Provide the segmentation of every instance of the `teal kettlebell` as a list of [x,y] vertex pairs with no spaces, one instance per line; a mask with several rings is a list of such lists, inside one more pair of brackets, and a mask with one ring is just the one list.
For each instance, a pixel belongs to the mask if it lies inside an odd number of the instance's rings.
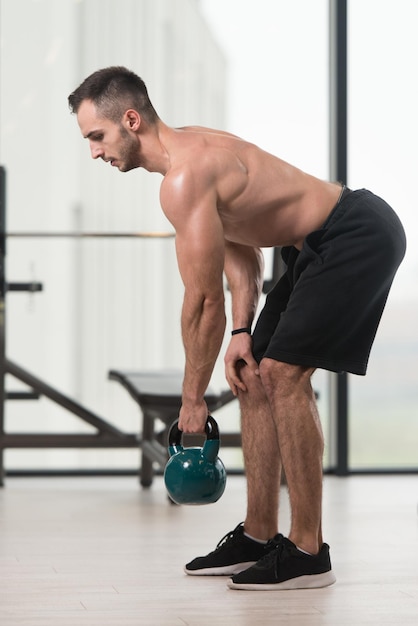
[[218,425],[212,416],[208,416],[205,428],[206,438],[203,448],[197,447],[183,448],[182,443],[182,432],[178,427],[178,420],[173,423],[170,429],[168,437],[169,443],[168,451],[170,456],[165,468],[164,479],[167,490],[171,500],[177,504],[200,505],[214,503],[222,496],[226,485],[226,471],[224,465],[217,455],[219,450],[220,442]]

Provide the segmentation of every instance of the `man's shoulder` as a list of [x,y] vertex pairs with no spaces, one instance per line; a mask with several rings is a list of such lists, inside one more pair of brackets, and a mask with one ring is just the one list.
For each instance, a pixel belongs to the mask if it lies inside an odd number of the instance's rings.
[[200,205],[204,199],[207,199],[209,194],[216,196],[216,186],[217,176],[214,167],[204,151],[201,152],[197,151],[186,158],[180,159],[174,162],[165,175],[160,188],[160,201],[163,211],[170,220],[175,215],[183,215],[184,211],[191,214],[192,208]]
[[172,152],[170,156],[170,165],[164,177],[162,187],[168,187],[189,184],[193,184],[199,187],[201,183],[205,183],[216,180],[220,174],[224,173],[228,166],[228,162],[234,161],[236,157],[233,151],[222,145],[198,134],[198,136],[191,136],[179,141],[176,147]]

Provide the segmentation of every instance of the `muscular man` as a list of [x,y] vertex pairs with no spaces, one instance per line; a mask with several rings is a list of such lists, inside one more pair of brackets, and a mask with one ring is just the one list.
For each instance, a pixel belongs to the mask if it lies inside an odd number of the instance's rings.
[[[163,211],[175,229],[178,265],[185,289],[181,323],[186,360],[179,428],[187,433],[203,432],[208,412],[204,397],[225,332],[223,273],[227,278],[232,297],[233,334],[225,356],[226,379],[241,403],[242,443],[248,488],[246,520],[223,538],[215,550],[186,564],[185,572],[192,575],[230,575],[229,587],[241,589],[287,589],[328,586],[335,581],[327,544],[322,541],[321,519],[323,436],[310,380],[316,368],[365,375],[369,354],[394,275],[405,253],[405,235],[396,214],[383,200],[366,190],[350,191],[340,184],[320,180],[232,134],[200,127],[170,128],[157,116],[142,79],[123,67],[110,67],[91,74],[69,97],[70,108],[77,116],[83,137],[89,141],[92,158],[99,158],[124,172],[140,167],[163,174],[160,196]],[[267,296],[265,306],[253,328],[263,280],[262,247],[281,246],[288,271]],[[287,480],[292,515],[289,537],[278,534],[279,489],[282,466]]]

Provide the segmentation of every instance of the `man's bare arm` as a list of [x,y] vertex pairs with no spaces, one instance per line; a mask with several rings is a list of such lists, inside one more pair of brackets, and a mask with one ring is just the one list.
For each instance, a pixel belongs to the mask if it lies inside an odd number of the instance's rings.
[[207,408],[204,398],[222,344],[225,328],[225,317],[223,279],[224,257],[224,242],[223,227],[216,208],[216,197],[212,188],[186,174],[165,182],[161,195],[161,201],[164,211],[176,229],[176,248],[178,264],[185,289],[181,322],[183,340],[185,351],[185,370],[179,428],[186,432],[203,432],[207,416]]
[[[264,267],[264,258],[260,249],[227,242],[225,260],[225,272],[232,297],[232,317],[234,329],[251,327],[262,291]],[[238,390],[247,391],[239,375],[238,362],[243,360],[258,375],[258,365],[252,355],[252,340],[249,334],[242,333],[232,336],[229,346],[225,355],[225,371],[228,382],[233,392],[237,394]]]
[[251,327],[256,311],[262,290],[264,267],[264,260],[262,252],[259,248],[241,245],[230,242],[226,242],[225,253],[225,273],[230,291],[232,296],[232,320],[234,328]]

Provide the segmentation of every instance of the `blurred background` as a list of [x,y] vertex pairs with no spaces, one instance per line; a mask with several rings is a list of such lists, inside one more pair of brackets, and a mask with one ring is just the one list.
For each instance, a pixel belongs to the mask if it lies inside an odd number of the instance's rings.
[[[8,293],[6,300],[6,356],[127,432],[139,432],[140,417],[137,406],[120,386],[108,380],[109,369],[143,369],[182,368],[183,354],[179,325],[182,296],[172,237],[79,239],[19,237],[19,232],[172,232],[159,207],[160,175],[136,170],[124,174],[90,158],[88,146],[67,106],[67,96],[92,71],[110,65],[125,65],[144,78],[159,116],[172,127],[196,123],[234,132],[321,178],[330,178],[329,117],[329,0],[131,0],[0,0],[0,162],[7,170],[7,232],[6,276],[8,281],[39,281],[44,285],[40,293]],[[408,253],[397,275],[365,378],[349,376],[349,471],[418,471],[418,291],[415,284],[418,270],[417,200],[415,195],[418,93],[416,79],[418,4],[413,0],[348,0],[348,185],[353,188],[366,187],[385,198],[400,215],[408,235]],[[87,449],[12,450],[5,451],[5,470],[136,470],[139,451]],[[5,431],[10,432],[89,432],[93,429],[46,399],[5,402]],[[315,381],[327,444],[324,468],[330,467],[333,435],[330,420],[330,374],[317,371]],[[218,412],[221,431],[239,429],[238,405],[235,401]],[[222,351],[213,378],[213,388],[225,389]],[[222,457],[228,467],[241,467],[240,451],[226,450]],[[6,388],[17,389],[23,385],[7,375]],[[271,270],[272,252],[266,249],[267,276]]]

